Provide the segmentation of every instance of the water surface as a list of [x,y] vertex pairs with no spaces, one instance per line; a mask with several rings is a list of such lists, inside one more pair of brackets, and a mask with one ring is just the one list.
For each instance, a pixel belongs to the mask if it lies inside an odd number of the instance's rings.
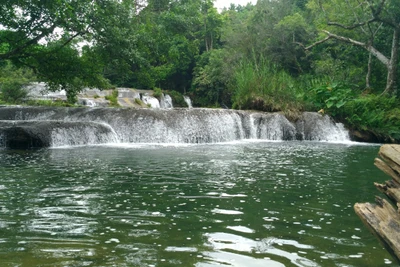
[[379,147],[355,145],[303,142],[242,142],[240,143],[175,146],[149,145],[120,145],[25,151],[0,150],[0,266],[188,266],[203,267],[226,266],[244,267],[273,266],[397,266],[392,258],[369,232],[354,213],[353,206],[355,202],[373,202],[377,192],[373,185],[374,181],[383,181],[388,178],[372,165]]

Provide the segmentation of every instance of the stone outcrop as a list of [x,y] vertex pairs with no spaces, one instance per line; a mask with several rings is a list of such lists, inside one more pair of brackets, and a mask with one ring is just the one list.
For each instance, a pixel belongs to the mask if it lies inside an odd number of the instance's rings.
[[[210,143],[227,142],[246,139],[277,140],[343,141],[348,140],[347,132],[342,125],[334,123],[329,117],[314,113],[303,113],[296,122],[291,122],[282,113],[272,113],[218,109],[200,109],[196,108],[168,109],[103,108],[30,107],[5,107],[0,107],[0,120],[8,120],[23,126],[25,121],[29,121],[30,129],[26,124],[22,136],[29,134],[34,139],[29,143],[40,145],[33,137],[52,134],[51,146],[61,146],[63,142],[61,137],[54,141],[57,132],[63,132],[65,140],[65,145],[73,144],[98,143],[104,134],[100,129],[96,129],[97,125],[107,126],[114,135],[116,141],[110,142],[137,143]],[[82,126],[73,128],[68,125],[73,122]],[[43,146],[48,146],[48,141],[44,138],[40,138],[43,142]],[[50,129],[45,133],[41,130],[43,124],[48,125],[42,129]]]
[[112,141],[116,141],[115,135],[110,127],[104,124],[89,122],[73,122],[51,121],[0,121],[0,146],[13,149],[21,149],[40,148],[60,145],[73,145],[96,144]]

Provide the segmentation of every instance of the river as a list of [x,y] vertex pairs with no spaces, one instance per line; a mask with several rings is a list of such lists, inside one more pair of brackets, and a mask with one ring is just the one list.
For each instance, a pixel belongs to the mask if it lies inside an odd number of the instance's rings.
[[121,144],[57,148],[24,151],[0,149],[0,262],[2,267],[21,266],[133,266],[141,267],[178,266],[212,267],[217,266],[251,267],[280,266],[397,266],[390,255],[364,226],[354,212],[353,205],[357,202],[373,202],[377,192],[372,182],[388,179],[372,164],[380,146],[352,143],[340,144],[295,141],[285,142],[240,141],[220,144],[180,145],[152,144]]

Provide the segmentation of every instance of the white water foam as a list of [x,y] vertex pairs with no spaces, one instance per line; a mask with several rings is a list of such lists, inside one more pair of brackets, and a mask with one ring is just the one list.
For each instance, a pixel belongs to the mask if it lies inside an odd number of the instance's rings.
[[147,95],[143,95],[142,97],[142,101],[146,104],[150,105],[151,108],[160,108],[160,103],[158,99],[152,96]]
[[78,100],[78,103],[85,106],[90,107],[95,107],[97,106],[96,102],[90,99],[84,98],[82,98]]
[[188,107],[189,108],[193,108],[191,100],[188,96],[183,96],[184,100],[186,103]]
[[42,108],[15,107],[10,108],[14,115],[9,115],[11,110],[4,110],[1,114],[20,120],[28,120],[51,121],[59,122],[62,126],[63,122],[97,123],[105,124],[114,134],[106,135],[95,127],[88,127],[84,130],[71,129],[67,127],[63,130],[53,132],[53,146],[110,143],[123,143],[118,146],[126,146],[131,143],[166,144],[226,144],[240,142],[274,142],[297,140],[314,141],[330,142],[351,144],[347,131],[342,124],[335,123],[327,116],[322,116],[316,113],[306,113],[295,123],[291,123],[282,114],[215,109],[120,109],[98,108],[93,109],[81,108],[74,109],[62,108]]
[[[103,124],[100,131],[96,125],[89,125],[81,127],[70,127],[66,128],[62,127],[53,129],[51,133],[51,147],[57,147],[76,146],[97,144],[114,143],[118,143],[118,139],[115,132],[109,125]],[[108,130],[104,132],[104,128]]]
[[171,96],[167,94],[165,96],[163,93],[160,103],[160,107],[163,108],[168,109],[173,108],[173,105]]

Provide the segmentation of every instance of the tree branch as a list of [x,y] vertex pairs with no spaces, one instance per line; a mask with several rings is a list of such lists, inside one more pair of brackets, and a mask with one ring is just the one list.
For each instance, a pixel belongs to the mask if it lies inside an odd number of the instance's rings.
[[363,22],[362,22],[348,26],[337,22],[329,22],[326,24],[333,26],[337,26],[346,29],[351,30],[365,25],[373,22],[378,20],[375,18],[371,18],[370,20]]
[[40,34],[34,38],[29,40],[24,44],[6,53],[0,54],[0,59],[9,59],[16,55],[17,55],[23,52],[23,50],[24,50],[30,46],[35,44],[41,39],[47,35],[53,32],[56,27],[56,25],[52,25],[51,27],[45,30]]
[[327,37],[310,45],[310,46],[305,47],[303,44],[300,43],[296,43],[302,46],[302,48],[303,46],[305,50],[309,50],[314,47],[318,45],[327,41],[332,38],[332,37],[328,35]]
[[[337,35],[329,32],[329,31],[324,30],[322,31],[329,35],[324,40],[326,39],[333,38],[343,42],[350,43],[350,44],[362,47],[371,53],[380,61],[387,67],[390,62],[390,60],[384,55],[380,52],[374,47],[372,45],[357,41],[347,37]],[[321,41],[319,41],[321,44],[322,39]]]
[[374,8],[373,4],[374,3],[370,0],[368,2],[367,0],[370,9],[371,9],[372,16],[377,20],[375,21],[379,21],[388,25],[393,28],[398,29],[400,29],[400,25],[397,24],[396,21],[385,19],[380,16],[382,12],[384,9],[384,5],[386,1],[387,0],[381,0],[381,1],[378,5],[377,9]]

